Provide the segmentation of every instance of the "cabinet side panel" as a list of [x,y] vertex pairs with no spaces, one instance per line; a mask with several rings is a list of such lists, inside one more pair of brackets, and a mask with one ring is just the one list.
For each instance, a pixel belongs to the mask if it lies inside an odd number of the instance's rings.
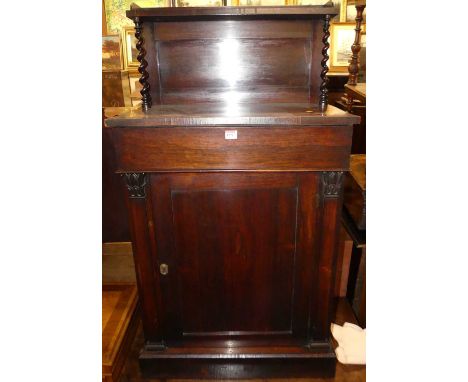
[[130,241],[130,230],[128,220],[128,215],[125,204],[125,195],[121,180],[121,176],[115,174],[116,166],[116,162],[115,155],[112,144],[112,129],[104,128],[102,130],[102,239],[104,243],[109,242],[126,242]]
[[[324,172],[321,174],[320,189],[320,203],[322,212],[318,264],[315,280],[316,291],[313,295],[311,306],[311,320],[310,335],[313,340],[327,340],[330,336],[330,325],[334,312],[334,290],[336,262],[338,246],[341,212],[343,195],[342,194],[342,172]],[[330,178],[332,181],[332,187],[330,192],[329,184]]]
[[154,234],[152,230],[153,224],[150,209],[151,201],[150,196],[135,198],[129,196],[129,192],[127,192],[127,206],[130,223],[130,230],[132,241],[133,252],[139,297],[141,302],[143,327],[145,335],[145,339],[154,342],[160,342],[162,337],[160,317],[158,315],[158,306],[160,302],[156,287],[158,284],[158,280],[155,276],[153,259],[154,249]]

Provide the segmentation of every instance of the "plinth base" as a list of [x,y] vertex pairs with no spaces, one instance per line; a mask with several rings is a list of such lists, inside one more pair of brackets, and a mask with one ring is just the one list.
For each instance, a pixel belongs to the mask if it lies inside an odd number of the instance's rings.
[[170,348],[160,351],[143,349],[139,358],[141,372],[145,377],[164,378],[191,378],[224,379],[306,377],[315,377],[330,378],[335,376],[336,356],[330,344],[323,344],[310,349],[302,347],[263,347],[223,348],[198,348],[188,347]]

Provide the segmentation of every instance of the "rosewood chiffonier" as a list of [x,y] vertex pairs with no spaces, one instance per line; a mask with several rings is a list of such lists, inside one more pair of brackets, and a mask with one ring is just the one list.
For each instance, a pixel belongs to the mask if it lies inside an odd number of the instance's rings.
[[358,117],[327,105],[327,56],[330,18],[339,12],[331,6],[284,7],[132,8],[126,15],[135,22],[142,98],[142,106],[106,120],[106,125],[111,128],[118,169],[126,191],[145,341],[140,357],[140,367],[145,374],[161,377],[244,378],[249,377],[334,375],[335,361],[329,330],[333,309],[333,282],[342,197],[343,172],[348,170],[353,125],[359,121]]

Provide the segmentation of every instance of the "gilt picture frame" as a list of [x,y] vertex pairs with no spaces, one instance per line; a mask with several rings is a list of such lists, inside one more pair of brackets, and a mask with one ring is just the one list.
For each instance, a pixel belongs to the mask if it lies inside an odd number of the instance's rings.
[[120,39],[120,35],[109,35],[105,36],[102,36],[102,70],[118,70],[122,69],[122,59]]
[[[351,48],[355,39],[355,32],[356,24],[353,22],[342,22],[338,23],[332,23],[330,26],[330,33],[329,68],[330,72],[347,72],[347,70],[352,54]],[[363,34],[365,34],[365,24],[362,24],[361,29]]]
[[137,59],[138,53],[136,46],[137,40],[135,36],[135,28],[131,26],[123,26],[122,29],[122,39],[123,61],[124,69],[128,70],[139,66],[139,63]]

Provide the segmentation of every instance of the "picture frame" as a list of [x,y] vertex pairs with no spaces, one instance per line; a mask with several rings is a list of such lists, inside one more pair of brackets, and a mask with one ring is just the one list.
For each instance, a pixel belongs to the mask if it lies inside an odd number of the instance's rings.
[[102,36],[102,70],[122,70],[122,61],[121,46],[120,35],[109,35],[105,36]]
[[[355,39],[355,34],[356,22],[341,22],[339,23],[332,23],[330,26],[330,51],[329,68],[330,72],[347,72],[347,71],[352,54],[351,48]],[[365,24],[362,24],[362,34],[365,34]]]
[[138,53],[136,46],[137,40],[135,36],[135,28],[131,26],[123,26],[122,29],[122,41],[123,59],[124,69],[129,69],[136,68],[140,65],[137,59]]
[[171,0],[104,0],[104,6],[103,4],[106,19],[107,33],[112,34],[120,33],[122,28],[125,26],[133,26],[133,21],[126,16],[126,11],[130,9],[132,3],[134,3],[140,7],[171,7]]
[[344,22],[348,21],[347,18],[348,4],[348,0],[340,0],[340,11],[339,20],[340,22]]
[[142,89],[142,85],[138,82],[141,76],[141,74],[136,71],[129,71],[129,78],[130,94],[132,106],[137,106],[141,104],[141,95],[140,90]]
[[219,7],[223,6],[223,0],[176,0],[175,2],[175,6],[178,7]]

